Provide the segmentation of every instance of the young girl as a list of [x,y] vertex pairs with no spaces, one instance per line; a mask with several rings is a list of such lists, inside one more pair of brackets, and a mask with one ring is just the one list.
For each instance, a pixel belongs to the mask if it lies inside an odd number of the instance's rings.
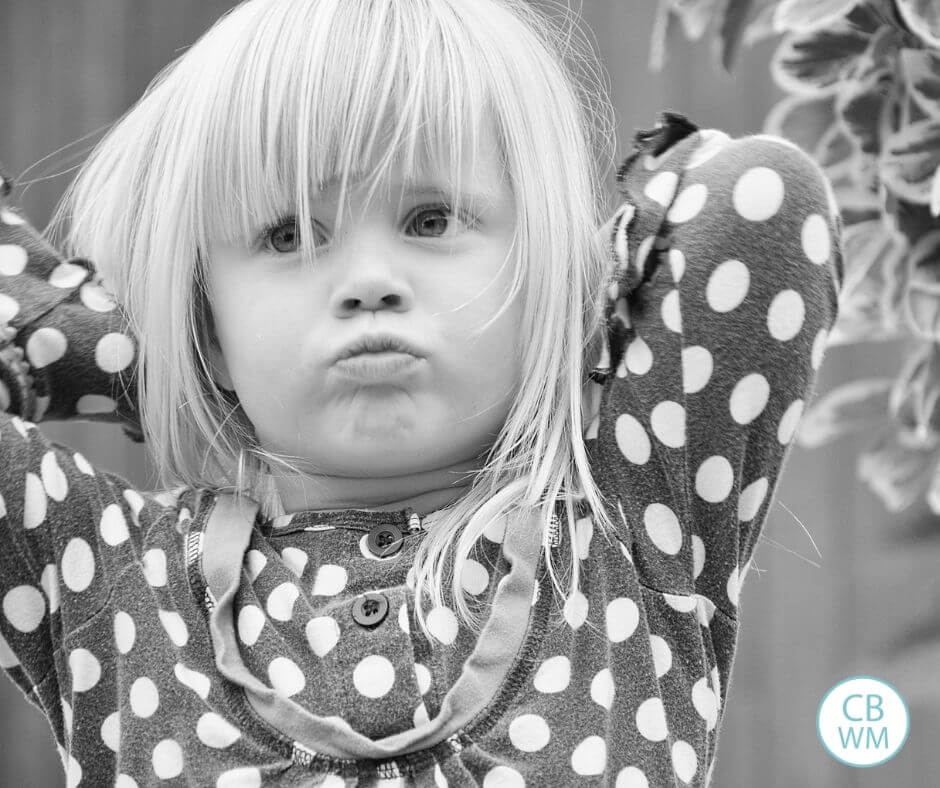
[[[803,409],[813,392],[842,281],[841,225],[828,181],[811,158],[784,140],[759,134],[733,139],[666,111],[618,170],[619,208],[609,211],[591,143],[606,140],[605,120],[565,65],[562,33],[519,0],[252,0],[235,7],[161,74],[91,153],[59,208],[72,222],[60,254],[17,211],[7,175],[0,222],[0,664],[50,722],[71,786],[182,784],[205,786],[707,786],[711,781],[737,641],[741,587]],[[118,421],[146,444],[161,474],[162,492],[143,491],[41,435],[37,421],[66,418]]]

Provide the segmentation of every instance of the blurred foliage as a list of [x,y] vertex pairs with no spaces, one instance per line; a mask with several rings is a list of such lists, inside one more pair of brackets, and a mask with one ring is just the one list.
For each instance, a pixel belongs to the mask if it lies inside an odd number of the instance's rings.
[[730,73],[740,48],[782,34],[769,66],[774,82],[788,94],[769,111],[764,131],[792,140],[816,159],[830,179],[843,221],[845,280],[840,299],[840,315],[828,338],[827,346],[909,340],[896,378],[853,380],[818,398],[804,413],[798,436],[800,446],[811,448],[863,429],[876,436],[858,458],[857,473],[890,512],[898,512],[924,496],[931,511],[940,515],[940,1],[938,0],[659,0],[649,61],[651,70],[661,70],[669,44],[680,34],[693,41],[709,36],[715,59]]

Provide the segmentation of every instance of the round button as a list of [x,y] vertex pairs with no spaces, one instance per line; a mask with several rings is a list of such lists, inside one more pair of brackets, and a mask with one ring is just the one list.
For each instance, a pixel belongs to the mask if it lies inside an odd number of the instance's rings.
[[384,558],[394,555],[401,550],[403,543],[402,531],[395,524],[387,524],[374,527],[368,534],[367,545],[371,553],[377,557]]
[[384,594],[377,592],[370,592],[355,599],[352,609],[352,614],[355,621],[363,627],[375,627],[383,621],[388,611],[388,601]]

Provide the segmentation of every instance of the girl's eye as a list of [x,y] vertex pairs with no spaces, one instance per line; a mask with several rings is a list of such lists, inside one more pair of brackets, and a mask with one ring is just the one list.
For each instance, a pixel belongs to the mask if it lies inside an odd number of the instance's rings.
[[[446,231],[453,222],[448,222],[447,218],[456,215],[448,204],[436,204],[421,207],[412,216],[406,226],[407,229],[415,228],[419,237],[434,238],[448,238]],[[297,220],[293,217],[286,217],[277,220],[265,228],[260,235],[260,240],[264,249],[279,254],[292,254],[298,251],[300,241]],[[478,226],[478,221],[468,212],[462,209],[459,218],[468,228],[473,229]]]

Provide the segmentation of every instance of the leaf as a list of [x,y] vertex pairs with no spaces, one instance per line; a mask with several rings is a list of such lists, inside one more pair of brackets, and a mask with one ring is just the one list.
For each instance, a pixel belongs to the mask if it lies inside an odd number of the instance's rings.
[[940,165],[933,176],[930,200],[930,211],[932,216],[936,217],[940,216]]
[[830,345],[838,345],[894,339],[909,331],[903,310],[907,270],[903,263],[907,245],[903,238],[887,229],[879,214],[877,219],[846,226],[843,235],[843,253],[845,264],[845,277],[839,296],[839,313],[828,339]]
[[794,142],[818,160],[820,143],[836,122],[834,102],[834,93],[808,95],[792,94],[785,97],[772,107],[765,118],[763,132],[767,134],[778,135]]
[[830,443],[839,438],[864,429],[870,429],[879,424],[887,425],[889,396],[893,383],[890,378],[869,378],[846,383],[818,397],[802,416],[797,436],[797,444],[803,448],[812,449]]
[[815,29],[808,33],[788,35],[779,45],[773,55],[770,64],[771,74],[776,84],[791,93],[812,94],[827,90],[837,85],[844,75],[868,49],[871,42],[870,35],[856,29],[846,19],[839,19],[834,25],[823,29]]
[[908,260],[910,275],[907,291],[906,308],[910,325],[917,335],[933,341],[940,339],[940,231],[934,231],[921,238],[911,249]]
[[856,467],[858,476],[891,512],[898,512],[913,504],[925,488],[936,463],[936,445],[917,446],[900,432],[891,428],[880,435],[874,446],[860,454]]
[[937,407],[940,396],[940,357],[937,344],[931,340],[923,343],[906,358],[901,371],[894,382],[889,403],[889,409],[894,420],[915,436],[925,443],[940,430],[940,414]]
[[730,72],[737,57],[746,21],[754,7],[754,0],[729,0],[728,5],[721,19],[718,39],[720,43],[720,61],[726,72]]
[[667,42],[673,18],[670,12],[670,0],[659,0],[651,36],[651,42],[648,69],[653,72],[661,72],[665,62]]
[[923,205],[929,205],[934,174],[940,162],[940,120],[928,119],[909,124],[890,135],[885,141],[880,161],[880,175],[884,183],[899,196],[911,202]]
[[899,51],[899,63],[908,95],[928,117],[940,118],[940,55],[929,50],[904,48]]
[[671,11],[679,19],[686,37],[692,41],[698,41],[704,34],[711,22],[720,17],[720,7],[724,5],[727,0],[671,0]]
[[782,0],[776,7],[773,19],[773,26],[776,32],[795,32],[804,33],[826,27],[840,20],[859,4],[860,0]]
[[909,29],[929,46],[935,48],[940,48],[940,7],[935,0],[895,0],[895,4],[902,19]]
[[752,47],[757,43],[766,39],[779,35],[778,31],[773,28],[773,19],[776,12],[776,6],[772,4],[764,7],[758,12],[754,19],[747,27],[744,32],[743,39],[743,44],[748,47]]
[[940,230],[940,218],[932,216],[928,205],[913,203],[897,196],[891,190],[886,190],[886,209],[888,217],[893,221],[897,230],[906,237],[911,245],[915,244],[929,232]]

